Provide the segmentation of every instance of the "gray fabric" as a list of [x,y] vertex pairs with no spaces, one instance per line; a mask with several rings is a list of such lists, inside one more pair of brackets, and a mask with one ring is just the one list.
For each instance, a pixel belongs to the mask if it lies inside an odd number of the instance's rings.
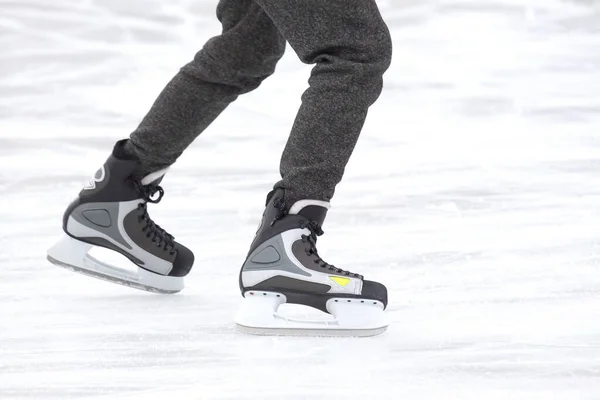
[[[120,231],[117,223],[111,224],[107,226],[102,226],[97,224],[85,217],[84,213],[88,210],[105,210],[108,214],[114,216],[110,219],[116,222],[119,220],[119,203],[115,202],[100,202],[96,203],[84,203],[72,210],[70,217],[80,224],[88,229],[90,234],[96,232],[109,237],[131,251],[132,247],[128,241],[124,239]],[[77,235],[81,232],[76,232],[68,231],[69,234],[79,237],[83,237],[83,235]],[[87,235],[84,237],[90,237],[94,236]]]
[[256,255],[251,258],[251,262],[255,264],[270,264],[278,262],[281,258],[280,255],[274,247],[269,246],[259,251]]
[[[253,253],[251,253],[243,265],[240,274],[241,274],[245,271],[269,270],[278,271],[284,271],[302,276],[310,276],[310,274],[304,271],[295,264],[286,256],[285,247],[281,235],[278,235],[267,240],[259,246],[256,249]],[[265,249],[270,248],[280,256],[277,260],[270,263],[260,262],[258,263],[254,262],[254,257],[259,254]]]
[[101,227],[105,227],[106,228],[111,226],[111,220],[110,215],[108,211],[104,209],[90,209],[88,210],[82,210],[81,213],[86,219],[92,223]]
[[255,89],[263,80],[274,72],[276,64],[283,54],[286,39],[304,64],[315,64],[309,81],[310,87],[302,96],[302,103],[281,159],[280,171],[283,179],[275,186],[285,188],[290,204],[299,199],[330,200],[356,144],[370,105],[378,98],[382,85],[381,77],[391,61],[391,39],[374,0],[220,0],[216,13],[223,26],[223,33],[209,40],[195,58],[179,72],[165,88],[139,126],[131,135],[125,149],[141,158],[143,167],[136,173],[139,177],[172,164],[191,143],[237,96]]

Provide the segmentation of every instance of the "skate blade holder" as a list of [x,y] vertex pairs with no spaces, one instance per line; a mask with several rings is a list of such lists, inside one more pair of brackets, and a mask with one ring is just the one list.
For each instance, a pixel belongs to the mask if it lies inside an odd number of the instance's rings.
[[286,303],[286,296],[280,293],[260,291],[248,291],[234,320],[239,330],[246,333],[261,335],[301,336],[374,336],[382,333],[389,327],[382,302],[365,299],[332,298],[327,301],[326,308],[333,319],[321,320],[315,319],[287,317],[279,312],[279,307]]
[[58,242],[47,251],[47,259],[54,264],[72,271],[106,281],[150,292],[166,294],[172,294],[181,291],[184,287],[183,277],[174,277],[157,274],[139,267],[132,263],[134,270],[119,267],[99,260],[88,253],[95,245],[83,242],[66,235],[64,235]]

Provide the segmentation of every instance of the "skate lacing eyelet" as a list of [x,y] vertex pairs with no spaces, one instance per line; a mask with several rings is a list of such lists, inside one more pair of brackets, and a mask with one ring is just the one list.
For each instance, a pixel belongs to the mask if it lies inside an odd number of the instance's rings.
[[[145,232],[147,238],[151,238],[151,242],[156,244],[157,247],[162,247],[163,251],[168,251],[170,255],[176,254],[174,237],[171,235],[158,225],[153,222],[148,213],[147,208],[147,203],[158,203],[164,195],[164,191],[159,185],[143,185],[138,181],[134,181],[134,186],[144,201],[138,204],[138,208],[141,213],[137,218],[139,223],[143,223],[142,232]],[[152,197],[158,192],[158,197],[153,199]]]

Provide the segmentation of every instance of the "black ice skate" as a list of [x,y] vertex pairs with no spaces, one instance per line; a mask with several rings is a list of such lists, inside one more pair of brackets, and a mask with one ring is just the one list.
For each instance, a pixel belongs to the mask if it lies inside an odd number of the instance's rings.
[[[387,291],[384,285],[363,279],[363,276],[340,269],[323,261],[317,253],[316,244],[317,237],[323,233],[321,229],[329,204],[323,201],[301,200],[287,208],[284,198],[284,190],[278,189],[269,194],[262,221],[240,273],[239,281],[244,301],[234,321],[243,332],[260,334],[343,336],[371,336],[384,332],[387,326],[384,310],[387,305]],[[293,303],[312,307],[331,314],[335,319],[313,321],[287,318],[277,311],[283,303]]]
[[[147,203],[158,203],[164,194],[163,189],[158,184],[166,171],[161,171],[151,174],[139,181],[131,178],[132,174],[139,165],[138,160],[123,151],[124,140],[116,144],[112,154],[91,180],[83,189],[76,200],[72,202],[64,213],[63,222],[64,237],[48,251],[48,260],[54,264],[97,278],[143,290],[162,293],[176,293],[183,289],[183,278],[190,270],[194,261],[193,253],[189,249],[174,241],[173,237],[153,222],[147,212]],[[103,262],[89,255],[88,251],[94,246],[100,246],[121,253],[137,266],[137,273],[122,269]]]

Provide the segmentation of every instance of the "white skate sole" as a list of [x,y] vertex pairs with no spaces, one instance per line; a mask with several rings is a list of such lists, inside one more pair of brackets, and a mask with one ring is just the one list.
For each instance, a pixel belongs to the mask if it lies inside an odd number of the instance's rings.
[[379,301],[363,299],[333,298],[327,301],[326,306],[328,312],[335,318],[331,320],[311,320],[286,317],[278,312],[278,307],[286,302],[286,296],[280,293],[257,291],[248,291],[245,295],[242,305],[235,317],[234,321],[241,332],[258,335],[303,336],[347,336],[360,337],[373,336],[383,333],[388,326],[383,304]]
[[172,294],[181,291],[184,287],[184,281],[182,277],[173,277],[160,275],[138,267],[136,272],[123,269],[103,262],[89,255],[88,251],[94,247],[94,245],[83,242],[66,235],[64,235],[56,244],[47,251],[47,259],[54,264],[72,271],[114,283],[150,292],[168,294]]

